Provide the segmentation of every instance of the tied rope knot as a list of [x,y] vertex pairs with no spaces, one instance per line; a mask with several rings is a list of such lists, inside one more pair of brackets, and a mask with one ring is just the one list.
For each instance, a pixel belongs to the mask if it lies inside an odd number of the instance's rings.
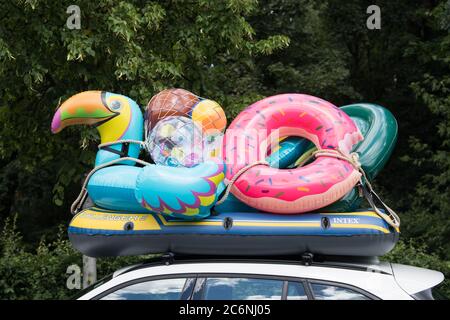
[[354,168],[362,173],[362,166],[359,160],[359,155],[357,152],[353,152],[348,155],[348,156],[343,153],[339,150],[331,149],[319,149],[312,153],[312,155],[308,158],[302,162],[302,165],[308,161],[313,157],[326,156],[337,158],[349,162]]
[[[354,169],[361,173],[361,179],[358,186],[373,209],[383,220],[397,231],[400,225],[400,218],[395,212],[395,211],[388,207],[375,192],[370,182],[365,173],[359,160],[359,155],[357,152],[353,152],[347,155],[336,149],[319,149],[314,152],[296,166],[300,167],[313,158],[316,158],[322,156],[332,157],[346,161],[352,165]],[[229,182],[226,187],[225,192],[221,198],[216,202],[216,206],[222,204],[228,197],[232,187],[239,177],[252,167],[259,165],[264,165],[269,166],[268,161],[258,161],[253,163],[252,163],[245,166],[238,171]],[[375,204],[374,198],[379,201],[382,206],[389,214],[384,213]]]
[[[361,178],[358,186],[369,203],[372,207],[375,212],[387,223],[396,230],[398,230],[400,223],[400,218],[397,213],[385,204],[374,190],[372,185],[366,175],[359,160],[359,155],[357,152],[353,152],[348,155],[346,155],[339,150],[331,149],[320,149],[314,152],[313,152],[311,156],[304,160],[301,164],[302,165],[307,162],[313,157],[326,156],[332,157],[346,161],[352,165],[354,169],[361,173]],[[383,212],[377,207],[375,203],[374,198],[380,203],[382,207],[386,210],[387,214]]]
[[240,169],[232,178],[228,183],[226,187],[225,192],[221,198],[216,202],[215,206],[221,205],[224,201],[225,202],[228,197],[232,187],[239,177],[251,168],[258,165],[264,165],[269,166],[268,162],[264,160],[260,161],[257,161],[253,163],[247,165]]

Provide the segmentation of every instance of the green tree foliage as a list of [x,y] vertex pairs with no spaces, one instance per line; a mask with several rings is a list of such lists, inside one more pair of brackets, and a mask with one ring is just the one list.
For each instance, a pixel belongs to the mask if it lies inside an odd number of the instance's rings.
[[418,41],[413,44],[408,54],[413,55],[427,70],[419,81],[414,82],[411,86],[419,100],[429,109],[435,119],[430,129],[437,141],[431,141],[418,136],[409,137],[411,148],[415,151],[413,155],[402,157],[415,168],[426,168],[425,173],[419,180],[411,200],[411,208],[405,221],[405,228],[409,236],[419,239],[428,244],[434,251],[438,252],[448,260],[450,259],[450,220],[449,216],[450,210],[450,61],[450,2],[444,2],[427,12],[427,27],[434,31],[431,38],[427,41]]
[[263,81],[263,92],[268,95],[286,92],[301,92],[318,96],[338,104],[359,99],[360,95],[353,89],[349,78],[350,74],[347,62],[351,56],[341,44],[339,40],[330,29],[322,15],[327,9],[326,3],[308,0],[275,0],[264,2],[257,14],[251,17],[252,24],[261,36],[267,36],[271,34],[284,34],[291,40],[288,48],[277,52],[272,56],[259,57],[256,62]]
[[26,251],[24,248],[21,235],[15,228],[15,219],[8,218],[0,236],[0,248],[1,252],[0,261],[0,290],[2,299],[60,299],[66,297],[69,291],[65,288],[66,278],[66,269],[70,264],[78,263],[81,259],[81,255],[74,252],[67,240],[58,237],[53,243],[49,244],[41,242],[34,253]]
[[[302,0],[252,0],[144,1],[134,0],[76,1],[81,10],[81,30],[66,28],[68,1],[30,0],[0,1],[0,220],[19,212],[17,223],[24,240],[16,239],[17,233],[4,234],[2,248],[5,259],[1,259],[2,286],[6,297],[65,297],[65,291],[19,292],[26,283],[12,275],[14,270],[33,279],[44,273],[51,275],[48,283],[38,284],[43,288],[64,285],[63,276],[68,262],[80,259],[64,239],[58,238],[57,226],[69,220],[69,204],[76,197],[84,173],[92,168],[98,138],[95,130],[77,127],[68,129],[56,136],[51,135],[49,128],[52,115],[60,102],[77,92],[92,89],[100,89],[129,95],[144,107],[153,94],[166,87],[181,87],[221,102],[230,120],[247,105],[265,96],[283,92],[303,92],[319,96],[340,105],[361,102],[379,103],[392,111],[399,123],[399,140],[391,160],[376,181],[376,187],[388,204],[398,211],[402,218],[402,242],[388,258],[398,261],[432,267],[448,272],[437,260],[450,261],[449,237],[450,233],[450,159],[449,155],[450,131],[449,1],[440,0],[380,0],[375,3],[381,8],[381,30],[370,30],[366,28],[367,7],[374,3],[368,0],[326,1]],[[44,260],[51,261],[51,266],[44,266]],[[106,264],[116,266],[113,259]]]
[[1,20],[0,35],[0,116],[1,127],[0,154],[1,167],[0,174],[0,208],[3,218],[13,212],[20,213],[19,225],[26,231],[26,239],[36,239],[47,229],[53,229],[61,219],[61,212],[68,212],[68,204],[74,197],[81,182],[82,174],[92,167],[96,136],[94,130],[72,128],[57,136],[52,136],[49,129],[52,115],[60,102],[75,93],[90,89],[99,89],[126,94],[144,106],[157,91],[167,87],[181,87],[218,100],[230,114],[235,114],[257,96],[257,86],[246,63],[250,63],[255,56],[269,54],[288,45],[289,38],[274,33],[266,38],[256,38],[256,32],[245,18],[256,10],[256,1],[164,1],[158,2],[109,0],[100,2],[78,1],[81,12],[81,30],[72,30],[66,27],[68,1],[28,1],[14,0],[0,3]]
[[[72,265],[78,265],[82,270],[82,257],[80,253],[75,251],[65,236],[65,226],[59,226],[59,231],[54,241],[48,242],[41,241],[35,250],[25,250],[22,237],[16,226],[16,216],[7,219],[0,235],[0,298],[12,300],[33,299],[69,299],[77,293],[77,289],[68,289],[66,283],[71,273],[67,273],[67,268]],[[123,267],[140,262],[149,257],[140,256],[132,257],[108,258],[99,259],[97,265],[97,274],[100,279]]]
[[448,1],[377,1],[377,5],[381,8],[381,30],[370,30],[364,27],[368,16],[366,9],[373,2],[362,0],[339,1],[328,0],[321,11],[321,16],[329,34],[340,44],[340,48],[345,52],[346,65],[350,74],[348,83],[363,100],[378,103],[390,109],[397,119],[399,126],[399,139],[391,160],[376,180],[376,185],[390,205],[401,213],[403,238],[415,238],[417,243],[426,244],[426,250],[437,253],[443,259],[449,260],[450,248],[448,242],[450,229],[449,180],[449,78],[449,20],[450,5]]
[[381,8],[381,30],[369,30],[366,26],[366,19],[370,16],[366,12],[367,7],[375,3],[367,0],[355,0],[345,1],[327,0],[327,5],[323,12],[323,18],[330,32],[346,53],[350,84],[361,97],[355,101],[368,101],[385,106],[393,113],[399,123],[399,134],[397,146],[389,164],[380,174],[376,181],[378,190],[382,190],[383,197],[396,209],[400,212],[404,212],[410,208],[410,201],[405,195],[414,192],[415,185],[419,177],[425,173],[424,168],[415,168],[412,173],[411,167],[400,161],[400,157],[411,153],[409,142],[409,135],[425,137],[430,141],[434,141],[434,136],[429,134],[433,127],[434,117],[416,97],[410,86],[412,82],[418,81],[426,71],[426,66],[417,63],[417,57],[406,54],[414,42],[421,41],[427,42],[432,31],[426,28],[426,14],[433,3],[418,0],[410,1],[396,1],[382,0],[375,2]]

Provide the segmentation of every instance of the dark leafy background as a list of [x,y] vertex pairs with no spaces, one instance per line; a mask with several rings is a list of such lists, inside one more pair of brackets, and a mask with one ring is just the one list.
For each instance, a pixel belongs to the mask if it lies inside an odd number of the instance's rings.
[[[67,8],[73,1],[10,0],[0,2],[0,222],[5,226],[0,241],[2,253],[0,260],[0,299],[64,298],[71,294],[65,288],[65,270],[70,263],[81,263],[81,258],[67,243],[64,227],[70,219],[69,206],[79,190],[83,174],[92,167],[98,138],[94,129],[71,127],[55,137],[49,131],[52,114],[60,102],[75,93],[90,89],[101,89],[128,95],[144,106],[155,93],[167,87],[181,87],[218,101],[231,119],[247,105],[265,96],[286,92],[300,92],[319,96],[339,105],[361,102],[378,103],[390,109],[399,122],[399,140],[391,160],[376,180],[376,188],[387,202],[402,216],[402,241],[386,259],[437,269],[450,275],[450,151],[450,5],[449,1],[389,0],[372,1],[254,0],[144,1],[134,0],[76,1],[81,10],[81,30],[71,30],[66,27]],[[382,30],[368,30],[366,8],[372,3],[381,7]],[[107,259],[99,262],[99,274],[105,274],[133,259]]]

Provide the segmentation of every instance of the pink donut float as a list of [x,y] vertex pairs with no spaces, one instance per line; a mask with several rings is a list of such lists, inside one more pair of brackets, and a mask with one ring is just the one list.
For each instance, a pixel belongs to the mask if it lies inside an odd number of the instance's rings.
[[[319,150],[333,149],[339,151],[348,156],[354,144],[362,140],[363,136],[352,120],[336,106],[320,98],[303,94],[282,94],[263,99],[249,106],[234,119],[224,136],[223,154],[226,165],[226,182],[230,181],[238,171],[252,163],[265,159],[269,147],[273,147],[278,141],[277,137],[290,136],[301,136],[313,142]],[[318,156],[311,164],[293,169],[278,169],[259,164],[250,168],[237,178],[230,191],[239,199],[248,205],[260,210],[277,213],[292,214],[311,211],[328,205],[338,200],[354,187],[362,175],[347,161],[328,156]]]

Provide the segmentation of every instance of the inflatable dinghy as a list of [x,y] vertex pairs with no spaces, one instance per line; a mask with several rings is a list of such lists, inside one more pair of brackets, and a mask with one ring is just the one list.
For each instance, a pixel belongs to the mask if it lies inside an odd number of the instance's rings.
[[372,210],[344,213],[309,213],[298,215],[279,215],[259,213],[232,213],[213,215],[201,221],[183,221],[159,214],[126,213],[92,207],[82,211],[72,218],[69,228],[69,238],[74,247],[85,255],[95,257],[137,255],[170,252],[178,254],[203,255],[299,255],[306,252],[323,255],[364,256],[381,256],[390,251],[395,245],[399,237],[399,231],[390,226]]
[[[277,130],[283,136],[291,136],[269,160],[279,164],[278,168],[254,165],[235,180],[228,198],[224,196],[224,176],[231,182],[246,163],[235,162],[240,166],[224,166],[221,161],[206,161],[192,168],[170,167],[145,163],[137,158],[143,145],[143,119],[139,106],[128,97],[99,91],[88,91],[70,98],[57,111],[52,122],[52,131],[56,133],[73,124],[96,124],[102,143],[96,158],[96,168],[89,174],[79,198],[75,201],[72,212],[76,213],[69,226],[69,238],[75,248],[86,255],[94,257],[151,254],[168,252],[192,255],[244,255],[248,256],[275,255],[300,255],[306,252],[320,255],[359,256],[380,256],[390,251],[398,241],[399,228],[382,217],[383,213],[374,206],[374,210],[341,212],[330,210],[320,213],[315,210],[337,200],[348,208],[353,207],[359,198],[354,187],[361,175],[347,160],[325,155],[318,156],[311,164],[290,170],[280,170],[304,155],[308,144],[291,138],[296,135],[304,136],[315,142],[316,147],[339,151],[347,157],[352,150],[360,153],[361,163],[369,178],[373,177],[389,158],[396,136],[396,123],[391,114],[381,107],[372,105],[355,106],[354,117],[321,99],[305,95],[283,95],[266,99],[250,107],[233,125],[238,129],[262,128],[264,141],[271,141],[267,128]],[[232,134],[227,134],[224,148],[229,156],[238,158],[242,155],[234,148]],[[88,195],[95,204],[78,212]],[[336,192],[331,194],[333,184],[346,184]],[[298,130],[302,126],[311,131],[309,135]],[[309,197],[320,197],[320,203],[313,203]],[[267,150],[266,145],[255,144],[262,150]],[[320,112],[316,112],[319,105],[324,105]],[[327,176],[326,166],[333,175]],[[224,200],[220,205],[216,205],[219,198]]]

